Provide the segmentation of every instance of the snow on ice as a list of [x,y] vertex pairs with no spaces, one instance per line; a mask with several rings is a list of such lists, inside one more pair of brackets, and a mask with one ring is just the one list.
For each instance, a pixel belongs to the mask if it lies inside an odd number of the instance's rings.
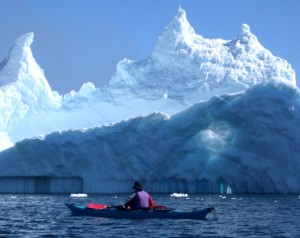
[[92,82],[85,83],[78,92],[73,91],[63,96],[52,90],[31,52],[30,46],[33,41],[33,33],[26,34],[17,39],[0,65],[0,168],[0,178],[1,192],[107,193],[129,192],[133,180],[140,180],[151,192],[168,193],[259,193],[300,193],[299,152],[300,137],[299,90],[296,86],[295,72],[287,61],[273,55],[260,44],[248,25],[242,25],[241,33],[232,40],[206,39],[196,33],[187,20],[185,11],[179,7],[176,15],[159,38],[153,53],[146,60],[136,61],[125,59],[118,63],[116,73],[105,87],[96,89]]

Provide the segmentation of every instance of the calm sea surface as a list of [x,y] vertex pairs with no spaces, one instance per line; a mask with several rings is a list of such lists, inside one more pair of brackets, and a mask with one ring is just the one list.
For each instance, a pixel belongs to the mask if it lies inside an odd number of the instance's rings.
[[0,213],[0,237],[115,237],[296,237],[300,238],[300,202],[299,195],[228,195],[224,197],[217,195],[191,195],[187,198],[183,197],[175,198],[168,195],[152,195],[157,204],[164,205],[174,208],[185,209],[198,207],[203,208],[213,205],[217,209],[219,220],[213,220],[211,214],[208,215],[206,220],[171,220],[147,219],[143,220],[115,219],[88,217],[73,217],[63,202],[71,202],[77,204],[83,204],[88,202],[101,203],[112,205],[121,204],[126,199],[126,195],[92,195],[86,198],[72,198],[68,195],[0,195],[1,206]]

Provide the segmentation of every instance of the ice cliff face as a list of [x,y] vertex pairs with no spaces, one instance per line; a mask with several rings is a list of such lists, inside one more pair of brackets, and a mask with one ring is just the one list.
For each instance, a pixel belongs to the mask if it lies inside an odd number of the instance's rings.
[[[189,193],[224,193],[228,192],[237,193],[300,193],[300,167],[299,155],[300,151],[300,99],[299,91],[281,83],[277,84],[270,83],[264,86],[260,85],[255,86],[244,93],[230,95],[214,96],[210,100],[199,103],[171,117],[160,113],[154,113],[147,116],[141,116],[112,125],[80,130],[56,132],[41,138],[29,139],[17,143],[15,147],[0,153],[0,174],[7,176],[21,176],[28,177],[37,176],[83,178],[83,189],[79,192],[92,193],[115,193],[130,192],[132,181],[140,179],[150,192],[167,193],[180,192]],[[60,190],[64,185],[60,184],[56,189]],[[73,192],[66,187],[64,191]]]

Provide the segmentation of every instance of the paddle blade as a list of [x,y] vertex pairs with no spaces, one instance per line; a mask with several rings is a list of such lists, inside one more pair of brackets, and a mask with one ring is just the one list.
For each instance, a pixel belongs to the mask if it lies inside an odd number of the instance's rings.
[[102,210],[100,209],[105,209],[108,207],[104,204],[95,204],[90,203],[86,204],[87,209],[88,208]]

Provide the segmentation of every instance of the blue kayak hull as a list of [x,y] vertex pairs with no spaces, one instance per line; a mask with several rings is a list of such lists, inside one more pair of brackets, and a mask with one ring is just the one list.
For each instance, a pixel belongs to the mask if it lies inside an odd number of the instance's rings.
[[193,219],[202,220],[206,218],[207,214],[211,212],[213,208],[198,209],[188,210],[178,210],[174,209],[166,210],[120,210],[115,208],[95,209],[84,206],[77,205],[66,203],[67,207],[71,210],[72,214],[76,216],[92,216],[97,217],[116,218],[139,219]]

